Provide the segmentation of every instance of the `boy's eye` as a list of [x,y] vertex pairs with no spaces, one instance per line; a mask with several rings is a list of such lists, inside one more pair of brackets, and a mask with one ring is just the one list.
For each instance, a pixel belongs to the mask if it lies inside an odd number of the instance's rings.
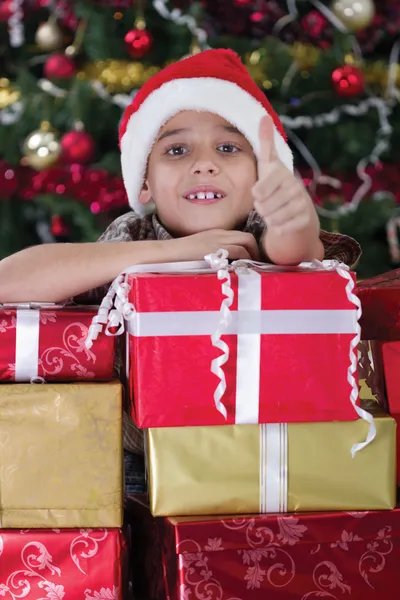
[[167,150],[167,155],[174,156],[180,156],[186,154],[188,151],[188,149],[182,146],[177,145],[172,147]]
[[223,153],[234,153],[239,152],[239,148],[233,144],[227,143],[225,144],[221,144],[217,149]]

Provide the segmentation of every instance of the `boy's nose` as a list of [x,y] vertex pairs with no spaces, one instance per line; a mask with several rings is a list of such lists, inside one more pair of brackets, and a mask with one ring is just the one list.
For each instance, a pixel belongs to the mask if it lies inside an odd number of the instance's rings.
[[219,170],[217,165],[213,161],[207,160],[197,160],[192,168],[192,173],[195,175],[199,175],[203,174],[214,175],[218,174]]

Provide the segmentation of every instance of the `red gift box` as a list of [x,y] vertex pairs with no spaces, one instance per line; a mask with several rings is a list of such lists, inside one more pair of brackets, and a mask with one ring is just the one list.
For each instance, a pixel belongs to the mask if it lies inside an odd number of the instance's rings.
[[128,575],[127,562],[127,544],[121,530],[117,529],[66,529],[64,530],[0,530],[0,597],[12,600],[23,598],[27,600],[102,600],[122,600],[126,598],[127,579]]
[[397,441],[397,482],[400,487],[400,341],[394,341],[392,342],[376,342],[375,346],[377,355],[383,367],[385,385],[388,407],[390,413],[396,421],[397,425],[396,435]]
[[360,321],[362,339],[369,340],[394,341],[400,340],[400,268],[386,273],[363,281],[358,284],[358,295],[362,305],[362,315]]
[[222,409],[217,410],[214,393],[220,380],[211,370],[211,363],[223,354],[223,350],[212,345],[211,336],[220,327],[222,294],[221,283],[216,274],[140,274],[129,277],[130,292],[129,299],[135,310],[134,318],[128,322],[130,363],[128,367],[133,405],[133,417],[139,428],[244,423],[328,421],[357,419],[357,415],[350,400],[352,388],[347,378],[357,329],[356,307],[346,294],[347,281],[336,272],[278,272],[260,273],[248,271],[241,274],[232,273],[231,282],[234,298],[230,308],[231,322],[221,339],[229,347],[229,357],[225,364],[220,363],[226,379],[226,390],[221,399],[227,414],[226,420]]
[[84,345],[92,319],[97,311],[97,307],[61,307],[38,305],[20,305],[16,307],[0,307],[0,381],[28,382],[42,377],[47,381],[79,381],[84,380],[103,381],[112,380],[115,350],[115,338],[108,336],[101,336],[89,351]]
[[280,515],[217,519],[170,518],[159,520],[159,532],[163,553],[165,596],[168,600],[214,598],[221,600],[278,600],[322,598],[338,599],[344,597],[361,600],[397,600],[399,596],[400,526],[400,509],[386,512],[371,512]]

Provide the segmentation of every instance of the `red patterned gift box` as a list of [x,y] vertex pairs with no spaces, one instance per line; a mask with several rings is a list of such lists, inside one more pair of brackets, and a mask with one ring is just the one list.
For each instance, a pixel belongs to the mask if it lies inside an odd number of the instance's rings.
[[[356,307],[347,287],[353,287],[354,277],[345,278],[335,271],[314,272],[295,270],[283,272],[273,271],[267,273],[247,269],[231,274],[231,286],[228,292],[220,274],[131,274],[127,282],[130,288],[129,301],[119,312],[132,317],[128,322],[130,364],[128,368],[132,395],[134,400],[133,417],[139,427],[155,427],[244,423],[329,421],[357,419],[357,415],[350,399],[351,391],[356,402],[358,393],[349,382],[349,367],[355,356],[353,348],[358,329]],[[126,283],[116,291],[119,304],[127,287]],[[107,320],[101,310],[97,322],[104,324]],[[221,325],[221,312],[228,320],[227,328]],[[226,305],[226,296],[234,298],[229,310]],[[213,344],[212,337],[217,337],[222,336],[217,344]],[[111,299],[109,295],[104,305],[105,311]],[[110,312],[114,319],[118,309]],[[118,325],[117,321],[111,319],[110,324]]]
[[27,304],[16,307],[0,306],[0,381],[28,382],[37,378],[43,378],[47,381],[79,381],[83,380],[102,381],[112,380],[115,349],[115,338],[108,336],[103,336],[95,342],[90,351],[84,346],[91,320],[97,311],[97,307],[76,307],[60,308],[53,305]]
[[128,569],[127,543],[121,529],[86,529],[66,530],[0,530],[0,596],[6,600],[14,600],[21,598],[28,600],[123,600],[127,599]]
[[394,341],[400,340],[400,268],[389,272],[363,281],[358,284],[358,295],[361,301],[362,307],[362,315],[360,320],[362,339],[369,340]]
[[247,517],[218,519],[170,518],[158,521],[163,552],[165,596],[169,600],[202,600],[206,598],[222,600],[308,600],[314,598],[328,598],[336,600],[346,597],[359,600],[399,600],[400,524],[400,509],[386,512],[336,513]]

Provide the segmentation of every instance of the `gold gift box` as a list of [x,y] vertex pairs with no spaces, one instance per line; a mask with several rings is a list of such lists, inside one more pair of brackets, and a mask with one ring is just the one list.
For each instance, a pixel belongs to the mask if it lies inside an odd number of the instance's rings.
[[20,384],[1,384],[0,389],[0,522],[2,528],[46,528],[121,527],[123,517],[123,489],[122,406],[122,388],[119,382],[102,383],[46,384],[42,385]]
[[[348,422],[298,423],[286,425],[287,441],[280,470],[274,470],[267,456],[283,449],[264,445],[261,430],[270,425],[234,425],[228,426],[149,429],[147,433],[147,448],[151,509],[154,516],[217,515],[268,512],[285,512],[394,509],[396,500],[396,422],[390,417],[379,413],[375,418],[376,438],[352,458],[351,449],[354,443],[365,441],[369,424],[362,420]],[[268,503],[262,503],[269,494],[268,482],[286,497],[277,510],[268,511]]]

